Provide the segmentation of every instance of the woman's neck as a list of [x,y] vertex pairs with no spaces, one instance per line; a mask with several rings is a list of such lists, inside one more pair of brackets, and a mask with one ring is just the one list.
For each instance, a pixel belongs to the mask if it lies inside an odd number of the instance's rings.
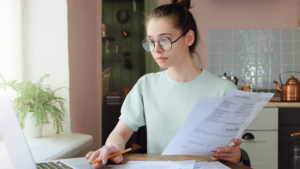
[[177,82],[187,82],[191,81],[197,77],[199,76],[199,75],[202,71],[201,69],[197,68],[193,61],[189,52],[188,53],[181,62],[176,65],[173,66],[168,68],[168,74],[170,78]]

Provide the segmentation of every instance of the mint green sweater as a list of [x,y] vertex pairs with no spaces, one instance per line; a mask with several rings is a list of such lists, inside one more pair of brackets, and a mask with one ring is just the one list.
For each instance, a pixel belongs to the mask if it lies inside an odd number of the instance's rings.
[[121,109],[121,115],[119,119],[129,126],[132,130],[137,131],[139,127],[146,125],[147,127],[147,154],[161,154],[165,148],[179,129],[200,97],[223,97],[232,89],[236,89],[236,86],[231,82],[216,76],[203,69],[200,75],[193,80],[188,82],[177,82],[171,79],[168,75],[167,70],[157,73],[153,73],[147,74],[141,77],[126,97]]

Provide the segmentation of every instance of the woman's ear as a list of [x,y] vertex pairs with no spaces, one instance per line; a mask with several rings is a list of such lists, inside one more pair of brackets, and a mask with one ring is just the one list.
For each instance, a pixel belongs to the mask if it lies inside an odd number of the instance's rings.
[[195,34],[193,30],[189,30],[191,31],[188,31],[186,35],[187,41],[188,46],[191,46],[194,42],[195,38]]

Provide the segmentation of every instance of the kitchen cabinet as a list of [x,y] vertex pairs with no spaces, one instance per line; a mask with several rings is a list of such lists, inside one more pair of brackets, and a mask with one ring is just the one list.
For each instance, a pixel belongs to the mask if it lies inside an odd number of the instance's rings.
[[[264,108],[251,123],[240,136],[240,138],[242,141],[241,148],[245,150],[248,154],[250,158],[251,163],[251,167],[257,169],[278,169],[278,108]],[[254,136],[254,138],[249,137],[243,139],[242,137],[247,133]]]
[[278,153],[280,155],[277,157],[281,160],[278,161],[278,168],[281,169],[299,169],[300,167],[300,120],[299,122],[300,116],[300,109],[295,107],[293,108],[289,107],[291,108],[280,108],[278,109],[279,115],[278,141],[279,146]]
[[123,105],[107,105],[103,104],[102,107],[102,144],[104,145],[109,135],[113,130],[117,124],[119,120],[119,116],[121,115],[120,110],[121,112],[121,106]]
[[[119,116],[121,115],[121,109],[122,105],[107,105],[103,104],[102,107],[102,144],[104,145],[108,137],[113,130],[117,124],[119,120]],[[128,141],[125,146],[125,148],[130,148],[132,143],[136,143],[137,139],[137,132],[134,132],[133,134]],[[140,128],[139,130],[141,130]]]

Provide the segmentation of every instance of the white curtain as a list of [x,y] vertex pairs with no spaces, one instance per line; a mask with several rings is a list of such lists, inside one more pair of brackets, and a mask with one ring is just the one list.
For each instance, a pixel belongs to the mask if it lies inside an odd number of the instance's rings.
[[[23,81],[23,56],[22,33],[22,0],[0,0],[0,73],[4,76],[6,80],[14,80]],[[4,91],[0,90],[0,94],[4,94],[9,95],[13,101],[15,94],[11,89]]]

